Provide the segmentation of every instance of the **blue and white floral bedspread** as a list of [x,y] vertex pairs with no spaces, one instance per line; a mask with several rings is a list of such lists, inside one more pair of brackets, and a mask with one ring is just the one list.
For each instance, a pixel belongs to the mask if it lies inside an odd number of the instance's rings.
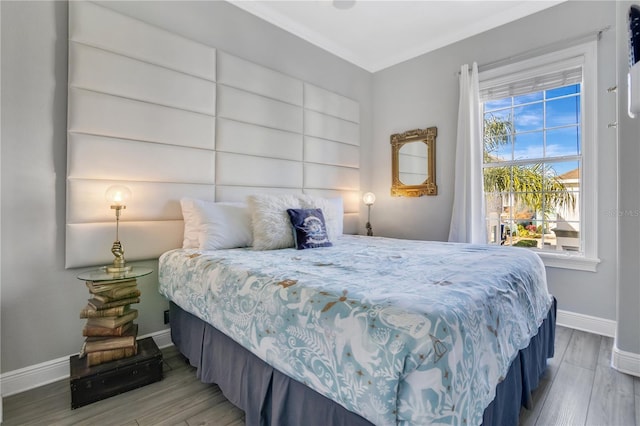
[[177,249],[161,255],[159,272],[160,292],[183,308],[216,327],[272,366],[378,425],[411,424],[420,425],[433,424],[472,425],[481,423],[484,409],[494,398],[496,385],[506,374],[511,361],[537,331],[553,301],[547,289],[544,266],[536,253],[520,248],[403,240],[344,235],[333,247],[303,250],[290,249],[267,251],[240,249],[202,252],[195,250]]

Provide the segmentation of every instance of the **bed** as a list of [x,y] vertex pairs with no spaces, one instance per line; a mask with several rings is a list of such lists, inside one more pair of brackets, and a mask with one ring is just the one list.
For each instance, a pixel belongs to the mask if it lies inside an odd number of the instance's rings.
[[[69,70],[68,99],[66,268],[102,265],[114,260],[102,247],[112,242],[113,215],[101,200],[110,184],[127,184],[135,195],[119,227],[126,237],[127,261],[154,259],[160,256],[160,290],[171,302],[171,332],[174,343],[197,369],[200,380],[218,383],[227,397],[245,411],[248,425],[441,423],[458,424],[513,424],[553,350],[554,302],[546,289],[543,266],[533,253],[515,250],[343,236],[361,230],[361,123],[370,130],[370,104],[361,111],[359,100],[370,102],[369,90],[349,84],[340,79],[326,87],[316,86],[316,63],[297,66],[297,57],[282,57],[300,79],[250,60],[264,56],[250,49],[241,57],[216,49],[217,36],[190,39],[183,34],[209,34],[209,20],[197,29],[185,28],[168,18],[169,29],[120,13],[113,3],[69,2]],[[234,223],[195,232],[180,197],[242,203],[247,195],[268,191],[341,198],[334,214],[329,203],[312,205],[327,214],[327,233],[334,246],[304,250],[255,243],[292,232],[257,226],[242,213]],[[491,286],[467,296],[455,289],[475,280],[485,268],[496,274]],[[168,10],[149,4],[149,20],[159,22]],[[455,333],[441,326],[467,320]],[[496,350],[483,356],[481,343]],[[463,304],[457,312],[448,309],[455,301]],[[516,321],[515,313],[526,312],[528,318]],[[178,9],[188,17],[195,9]],[[505,298],[507,293],[519,296],[512,302]],[[413,287],[428,289],[417,295]]]
[[171,250],[161,255],[159,270],[160,292],[171,301],[171,330],[174,343],[196,368],[200,380],[218,384],[229,400],[244,410],[247,424],[517,424],[520,407],[530,405],[530,391],[535,388],[553,351],[556,300],[547,291],[544,266],[536,254],[526,249],[343,235],[334,238],[332,246],[301,250],[290,248],[258,251],[250,247],[210,250],[191,248]]

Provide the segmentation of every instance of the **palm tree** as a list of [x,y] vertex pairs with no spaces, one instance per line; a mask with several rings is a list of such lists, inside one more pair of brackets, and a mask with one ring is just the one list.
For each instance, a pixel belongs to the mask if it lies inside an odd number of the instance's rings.
[[[552,166],[535,163],[536,164],[506,166],[484,167],[484,190],[487,195],[493,193],[497,195],[506,192],[514,193],[515,202],[521,202],[533,212],[541,212],[546,216],[555,211],[557,207],[568,207],[575,208],[576,199],[574,195],[559,178]],[[515,137],[512,122],[503,120],[491,115],[484,120],[484,146],[483,157],[484,163],[491,163],[498,160],[493,153],[500,147],[510,142],[510,136]]]

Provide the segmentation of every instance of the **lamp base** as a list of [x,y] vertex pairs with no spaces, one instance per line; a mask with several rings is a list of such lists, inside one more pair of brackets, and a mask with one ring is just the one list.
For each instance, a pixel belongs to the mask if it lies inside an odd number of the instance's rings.
[[126,265],[128,266],[107,266],[105,270],[109,273],[125,273],[130,272],[133,268],[133,266],[132,266]]
[[116,240],[113,245],[111,250],[115,257],[112,265],[106,267],[107,273],[123,273],[130,272],[133,267],[127,265],[124,256],[124,250],[119,240]]
[[367,232],[367,236],[373,236],[372,228],[370,222],[367,222],[366,225]]

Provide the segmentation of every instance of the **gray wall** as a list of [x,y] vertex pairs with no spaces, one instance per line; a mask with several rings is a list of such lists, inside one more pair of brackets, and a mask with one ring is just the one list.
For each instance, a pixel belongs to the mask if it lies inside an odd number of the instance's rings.
[[[86,303],[87,291],[83,282],[75,279],[80,270],[64,270],[67,67],[67,4],[63,2],[2,2],[1,27],[2,120],[1,173],[2,196],[1,323],[2,350],[0,371],[5,372],[66,356],[79,351],[82,341],[81,331],[84,321],[79,319],[79,311]],[[262,21],[225,2],[104,2],[106,6],[236,55],[347,96],[361,103],[362,180],[368,180],[371,131],[371,74]],[[143,300],[138,306],[140,335],[165,329],[161,315],[167,304],[157,291],[157,277],[155,273],[139,280]],[[157,261],[140,263],[157,269]],[[127,236],[121,235],[125,248]]]
[[[476,62],[481,66],[529,51],[550,45],[610,26],[615,27],[615,2],[581,2],[573,1],[564,3],[531,16],[446,47],[374,74],[374,140],[372,189],[378,197],[371,216],[374,232],[378,235],[420,239],[447,240],[453,199],[454,161],[457,123],[458,89],[457,73],[462,64]],[[615,28],[604,33],[598,45],[598,198],[598,253],[602,261],[596,273],[552,268],[547,268],[549,288],[559,301],[559,309],[612,320],[616,319],[616,218],[605,213],[617,207],[616,181],[617,157],[615,129],[607,129],[607,124],[615,120],[615,96],[607,93],[607,88],[616,84],[615,63]],[[390,197],[390,147],[389,138],[391,134],[415,128],[438,126],[436,171],[439,196],[409,199]]]
[[[628,35],[626,25],[629,6],[638,2],[616,2],[618,26],[618,75],[620,83],[619,110],[618,126],[619,138],[619,212],[623,213],[619,221],[619,275],[617,327],[616,345],[618,349],[640,355],[640,218],[636,213],[640,208],[640,174],[637,169],[640,159],[640,117],[631,120],[627,113],[627,104],[626,81],[629,61],[627,39]],[[629,216],[623,212],[633,212]]]

